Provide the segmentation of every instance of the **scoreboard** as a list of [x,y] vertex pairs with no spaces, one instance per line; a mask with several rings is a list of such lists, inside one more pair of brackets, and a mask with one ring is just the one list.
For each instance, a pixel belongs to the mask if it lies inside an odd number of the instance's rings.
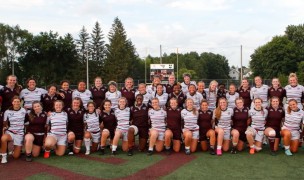
[[174,64],[150,64],[150,79],[152,82],[153,76],[157,75],[161,78],[161,82],[164,83],[168,83],[168,78],[170,75],[174,75]]

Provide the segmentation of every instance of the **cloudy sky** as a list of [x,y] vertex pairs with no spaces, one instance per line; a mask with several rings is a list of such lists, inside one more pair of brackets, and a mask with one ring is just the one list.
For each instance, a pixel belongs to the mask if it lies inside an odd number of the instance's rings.
[[172,52],[176,52],[177,47],[181,53],[193,51],[202,52],[211,52],[218,53],[227,57],[230,65],[240,66],[240,45],[243,45],[243,61],[244,65],[248,65],[251,55],[257,47],[266,43],[274,36],[283,34],[286,27],[291,24],[297,25],[304,22],[304,1],[300,0],[212,0],[6,0],[1,2],[0,11],[0,22],[11,25],[19,24],[22,28],[26,29],[35,34],[44,31],[52,31],[57,32],[61,35],[71,33],[76,39],[82,26],[86,27],[90,32],[95,22],[99,21],[102,27],[104,34],[107,36],[115,17],[119,17],[124,25],[128,36],[135,45],[138,53],[141,57],[145,57],[148,53],[154,56],[159,56],[159,45],[161,44],[164,52],[168,54]]

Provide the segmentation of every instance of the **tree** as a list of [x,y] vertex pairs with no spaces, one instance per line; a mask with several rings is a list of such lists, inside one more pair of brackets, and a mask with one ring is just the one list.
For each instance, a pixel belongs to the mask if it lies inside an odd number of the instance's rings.
[[206,78],[209,79],[228,79],[229,77],[229,70],[230,70],[229,66],[228,61],[225,56],[224,56],[217,54],[204,52],[204,53],[201,54],[201,58],[205,61],[206,65],[206,70],[205,68],[206,74]]
[[79,39],[76,40],[78,57],[80,64],[80,65],[78,68],[79,73],[78,80],[82,80],[86,79],[86,64],[88,57],[89,59],[89,54],[91,53],[90,44],[89,39],[90,41],[90,37],[89,34],[84,26],[83,26],[81,30],[80,31],[79,35]]

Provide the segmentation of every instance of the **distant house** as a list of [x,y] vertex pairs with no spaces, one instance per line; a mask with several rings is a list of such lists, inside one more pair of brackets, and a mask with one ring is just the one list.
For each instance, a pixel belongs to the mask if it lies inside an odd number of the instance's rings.
[[244,71],[243,78],[247,78],[252,77],[250,76],[254,73],[248,68],[245,70]]
[[231,79],[235,80],[239,80],[240,78],[240,71],[239,73],[238,68],[236,68],[232,67],[229,72],[229,75]]

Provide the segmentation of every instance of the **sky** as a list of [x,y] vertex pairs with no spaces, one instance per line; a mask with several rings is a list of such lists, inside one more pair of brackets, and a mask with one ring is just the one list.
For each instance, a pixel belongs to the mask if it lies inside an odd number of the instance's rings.
[[133,42],[140,57],[144,58],[149,54],[156,56],[160,56],[160,45],[162,45],[162,52],[169,54],[177,51],[180,53],[195,51],[199,53],[206,52],[211,52],[223,55],[227,58],[230,66],[234,65],[240,67],[241,52],[240,48],[242,44],[243,65],[249,66],[250,56],[256,48],[263,45],[271,40],[273,36],[284,34],[285,28],[289,25],[296,25],[304,23],[304,1],[299,0],[194,0],[6,0],[1,2],[0,11],[0,23],[11,25],[20,25],[21,29],[26,29],[34,34],[51,31],[57,32],[62,36],[70,32],[77,40],[80,29],[84,26],[90,33],[96,21],[100,23],[107,42],[107,35],[111,28],[114,18],[117,17],[121,20],[127,33],[128,38]]

